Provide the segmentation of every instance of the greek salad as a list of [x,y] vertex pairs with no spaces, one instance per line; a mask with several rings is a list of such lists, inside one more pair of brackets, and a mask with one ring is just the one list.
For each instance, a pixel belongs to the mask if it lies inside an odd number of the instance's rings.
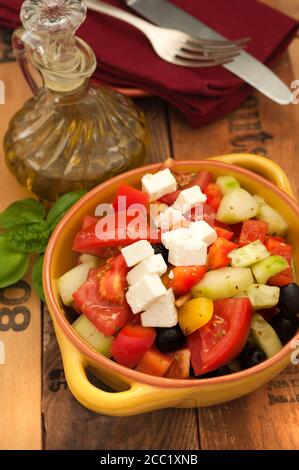
[[234,176],[226,175],[214,179],[211,173],[203,170],[196,174],[175,173],[166,168],[156,173],[143,176],[140,189],[121,184],[112,203],[97,208],[95,216],[86,215],[74,240],[73,249],[78,255],[78,264],[58,279],[58,287],[62,303],[76,311],[76,319],[72,325],[79,336],[95,350],[122,365],[150,375],[178,379],[214,377],[249,368],[276,354],[298,332],[299,288],[296,283],[292,261],[292,247],[286,240],[288,227],[282,215],[259,196],[248,192]]

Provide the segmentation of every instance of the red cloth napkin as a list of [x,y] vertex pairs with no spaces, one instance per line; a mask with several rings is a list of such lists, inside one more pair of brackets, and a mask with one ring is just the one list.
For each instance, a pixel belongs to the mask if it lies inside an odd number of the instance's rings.
[[[233,110],[243,101],[250,91],[250,87],[223,67],[217,67],[196,69],[175,66],[164,61],[157,56],[148,41],[141,32],[127,24],[107,16],[90,11],[85,22],[78,33],[94,50],[98,59],[98,68],[95,74],[96,78],[108,84],[119,86],[140,88],[160,96],[170,102],[184,113],[193,126],[200,126],[218,118]],[[297,31],[298,22],[293,19],[254,0],[212,0],[170,0],[175,4],[230,39],[249,36],[253,39],[246,50],[263,63],[271,64],[287,46]],[[19,11],[23,0],[0,0],[0,24],[14,28],[19,25]],[[107,3],[126,9],[123,0],[106,0]]]

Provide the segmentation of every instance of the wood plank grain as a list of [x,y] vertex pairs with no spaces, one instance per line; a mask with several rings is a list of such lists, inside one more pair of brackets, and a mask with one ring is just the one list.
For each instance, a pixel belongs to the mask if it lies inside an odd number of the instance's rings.
[[[282,164],[293,183],[296,187],[294,166],[297,162],[295,157],[298,152],[298,141],[295,137],[294,132],[298,125],[298,106],[291,104],[287,106],[276,106],[269,99],[258,93],[252,93],[242,105],[235,111],[214,123],[199,129],[194,129],[190,127],[184,117],[171,107],[170,113],[171,119],[171,133],[173,141],[173,153],[175,158],[180,160],[187,159],[203,159],[209,156],[214,156],[229,153],[244,152],[255,153],[265,155]],[[286,53],[275,66],[274,69],[289,86],[294,79],[291,64]],[[286,154],[292,158],[286,158]]]
[[[192,409],[163,410],[127,418],[117,418],[98,415],[83,408],[72,396],[65,381],[61,359],[49,315],[45,311],[44,324],[43,383],[43,399],[42,404],[44,427],[44,445],[46,449],[100,449],[104,450],[115,449],[197,449],[199,444],[196,410]],[[149,157],[149,161],[160,161],[170,154],[166,108],[160,100],[152,99],[139,102],[147,117],[153,138]]]
[[298,0],[261,0],[261,2],[266,4],[290,16],[299,19],[299,4]]
[[167,104],[158,98],[153,97],[149,99],[141,99],[137,100],[137,104],[141,107],[146,115],[151,135],[151,141],[147,159],[148,163],[152,163],[161,162],[171,156],[170,142],[170,138],[168,126],[167,109]]
[[264,450],[268,449],[281,450],[298,450],[299,440],[298,434],[299,416],[299,379],[298,366],[291,366],[281,374],[271,381],[264,387],[249,395],[229,403],[204,409],[199,411],[201,443],[202,449],[229,450],[233,449],[244,450]]
[[[292,17],[299,20],[299,4],[298,0],[262,0],[263,2]],[[288,49],[288,53],[290,58],[293,70],[293,77],[299,81],[299,33],[290,45]]]
[[85,450],[150,449],[198,449],[198,437],[195,410],[164,410],[131,417],[120,418],[98,415],[82,407],[71,394],[64,378],[62,362],[49,314],[45,311],[44,324],[43,401],[44,433],[44,447],[49,450],[59,449]]
[[[41,449],[41,443],[41,319],[40,301],[31,288],[27,278],[27,282],[20,282],[17,289],[0,289],[0,340],[5,349],[5,362],[0,367],[0,388],[1,392],[0,409],[1,422],[0,431],[0,449]],[[11,117],[20,107],[24,100],[29,97],[30,93],[16,64],[2,63],[0,67],[0,79],[5,83],[5,104],[0,106],[1,119],[0,124],[0,139],[1,143]],[[8,204],[20,198],[29,196],[18,184],[5,165],[2,147],[0,153],[0,168],[1,182],[5,184],[0,193],[0,210],[4,209]]]
[[[299,151],[299,142],[296,134],[299,127],[299,106],[291,105],[285,107],[276,105],[266,98],[257,93],[253,93],[240,108],[227,117],[199,130],[191,129],[175,111],[170,110],[173,147],[173,152],[176,159],[200,159],[223,153],[240,152],[250,152],[263,154],[276,161],[285,170],[298,194],[298,182],[299,170],[297,158]],[[245,397],[223,405],[198,410],[200,429],[200,441],[202,449],[299,449],[299,435],[297,431],[299,424],[299,369],[294,367],[285,371],[263,388]],[[284,55],[274,68],[276,72],[289,85],[293,79],[293,73],[288,56]]]

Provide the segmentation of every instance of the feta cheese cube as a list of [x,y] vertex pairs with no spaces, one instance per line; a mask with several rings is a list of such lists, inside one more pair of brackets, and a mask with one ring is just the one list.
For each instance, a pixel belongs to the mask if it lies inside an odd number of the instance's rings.
[[192,222],[189,227],[191,237],[198,238],[205,242],[208,246],[215,242],[217,238],[217,234],[215,230],[206,222],[202,220],[200,221]]
[[168,250],[173,241],[180,240],[188,240],[190,237],[190,233],[189,228],[180,228],[173,230],[163,233],[162,232],[161,239],[162,243]]
[[141,314],[141,322],[144,327],[172,327],[176,325],[178,321],[178,317],[177,310],[175,306],[175,300],[174,295],[172,289],[168,289],[166,293],[151,305],[146,311]]
[[205,265],[207,260],[207,244],[199,239],[191,238],[188,240],[177,240],[171,243],[169,251],[168,262],[175,266],[184,266],[199,265],[197,266]]
[[137,265],[132,269],[130,271],[127,276],[128,285],[132,285],[138,282],[140,279],[149,274],[157,274],[160,276],[166,272],[167,266],[161,254],[157,254],[150,257],[143,261]]
[[174,203],[172,207],[178,210],[184,214],[197,204],[201,204],[207,201],[207,195],[203,194],[199,186],[196,185],[181,191],[178,197]]
[[136,265],[140,262],[153,255],[154,255],[154,250],[151,245],[147,240],[141,240],[121,249],[121,253],[122,253],[125,259],[126,263],[128,267],[132,267]]
[[167,231],[171,230],[172,227],[182,222],[186,221],[186,220],[181,212],[171,207],[167,207],[167,209],[159,214],[158,217],[156,217],[154,221],[156,226],[161,228],[162,231]]
[[142,181],[142,191],[148,194],[150,202],[160,198],[165,195],[169,193],[174,192],[177,188],[177,183],[175,178],[169,169],[165,169],[153,174],[147,174],[143,176]]
[[132,286],[128,290],[126,294],[126,299],[134,314],[139,313],[149,308],[152,303],[160,297],[166,293],[166,289],[162,282],[160,278],[157,274],[151,274],[145,276]]

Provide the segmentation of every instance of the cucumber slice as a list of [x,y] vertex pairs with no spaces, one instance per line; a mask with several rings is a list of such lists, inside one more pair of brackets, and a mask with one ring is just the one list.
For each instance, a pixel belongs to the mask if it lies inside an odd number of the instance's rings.
[[256,343],[263,350],[267,356],[269,358],[273,356],[279,352],[282,348],[281,342],[274,329],[266,322],[262,316],[258,314],[254,314],[252,321],[251,328],[252,333]]
[[254,284],[248,288],[247,293],[252,305],[255,310],[269,308],[276,306],[278,304],[280,291],[279,287],[263,285],[261,284]]
[[92,255],[86,254],[81,254],[79,258],[79,261],[81,264],[86,263],[93,262],[98,263],[99,259],[98,257]]
[[253,274],[256,280],[259,284],[266,284],[269,279],[273,276],[280,273],[288,267],[288,263],[286,259],[281,256],[277,255],[273,255],[255,264],[251,267]]
[[111,357],[111,348],[114,337],[107,337],[102,334],[89,320],[85,315],[81,315],[72,325],[82,339],[83,339],[93,348],[100,353],[108,357]]
[[240,188],[240,184],[238,180],[232,176],[226,175],[228,176],[221,176],[217,178],[216,183],[217,184],[218,184],[221,190],[221,193],[224,195],[236,189]]
[[261,197],[257,195],[255,195],[253,196],[255,200],[258,204],[260,206],[264,205],[266,204],[265,200]]
[[268,234],[276,236],[284,236],[288,229],[288,226],[284,220],[279,213],[267,204],[263,204],[259,206],[257,216],[256,214],[257,219],[262,220],[268,223]]
[[250,193],[243,189],[239,188],[232,191],[226,194],[223,198],[218,209],[216,217],[217,220],[224,223],[233,224],[241,222],[249,219],[256,216],[258,209],[258,205],[256,201]]
[[232,297],[245,290],[254,282],[251,270],[248,268],[242,268],[228,267],[207,272],[202,280],[192,288],[192,293],[193,297],[206,297],[214,300]]
[[231,265],[235,267],[248,267],[270,256],[270,254],[264,244],[259,240],[253,242],[240,248],[234,250],[228,254],[228,257],[231,258]]
[[98,264],[94,261],[89,262],[81,264],[72,269],[66,273],[58,279],[58,285],[59,293],[63,303],[68,306],[72,305],[73,299],[73,294],[86,280],[90,269],[95,268]]

